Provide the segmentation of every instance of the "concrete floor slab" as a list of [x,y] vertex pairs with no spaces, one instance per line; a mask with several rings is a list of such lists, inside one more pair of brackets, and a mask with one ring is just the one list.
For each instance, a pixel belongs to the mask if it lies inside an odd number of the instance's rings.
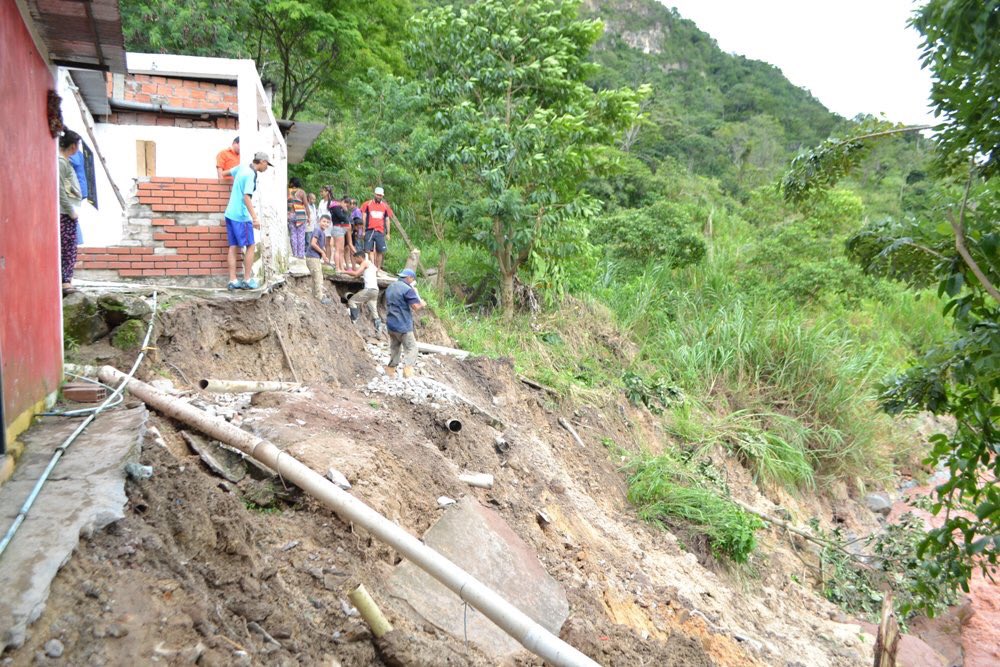
[[[24,642],[28,625],[39,617],[44,609],[52,581],[61,567],[68,561],[82,536],[87,537],[122,517],[127,500],[124,489],[126,462],[137,460],[148,416],[145,405],[130,409],[117,409],[102,414],[77,438],[60,459],[20,528],[0,559],[0,652],[8,646],[18,646]],[[11,479],[0,488],[0,529],[7,530],[57,448],[80,423],[80,419],[44,418],[21,436],[25,451]]]
[[[479,504],[474,498],[468,497],[446,510],[441,519],[424,534],[424,542],[470,573],[556,636],[568,616],[569,606],[563,587],[545,571],[532,548],[520,539],[497,513]],[[434,625],[460,639],[466,638],[500,661],[507,661],[524,648],[475,608],[466,608],[460,598],[410,562],[405,561],[396,569],[389,582],[390,593],[406,602],[411,610],[423,621]]]

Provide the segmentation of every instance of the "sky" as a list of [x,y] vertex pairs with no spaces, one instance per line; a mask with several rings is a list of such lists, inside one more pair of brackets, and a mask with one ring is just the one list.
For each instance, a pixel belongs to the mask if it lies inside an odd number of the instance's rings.
[[676,7],[681,16],[695,22],[699,28],[713,37],[724,51],[776,65],[793,84],[807,89],[831,110],[850,119],[858,113],[883,114],[890,121],[912,124],[930,124],[934,122],[928,103],[931,82],[929,73],[919,67],[920,35],[907,25],[908,18],[923,2],[904,0],[659,0],[667,7]]

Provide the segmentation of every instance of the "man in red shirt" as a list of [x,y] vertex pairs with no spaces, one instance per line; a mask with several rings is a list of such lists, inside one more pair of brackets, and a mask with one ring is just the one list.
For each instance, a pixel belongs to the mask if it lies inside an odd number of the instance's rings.
[[382,187],[376,187],[374,191],[374,199],[368,200],[362,205],[361,210],[365,223],[365,252],[375,252],[374,263],[377,268],[381,269],[388,242],[390,238],[391,223],[396,217],[390,206],[384,200],[384,191]]
[[231,147],[224,149],[218,153],[216,158],[217,176],[220,181],[232,181],[232,177],[229,175],[229,171],[240,164],[240,141],[238,135],[232,142]]

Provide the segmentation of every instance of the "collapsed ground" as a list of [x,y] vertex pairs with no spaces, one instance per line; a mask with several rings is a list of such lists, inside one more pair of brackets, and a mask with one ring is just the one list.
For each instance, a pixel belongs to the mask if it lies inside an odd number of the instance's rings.
[[[747,567],[729,568],[714,561],[694,536],[676,536],[638,520],[627,501],[621,464],[602,443],[612,442],[629,452],[667,442],[650,415],[613,396],[602,408],[566,405],[520,382],[509,360],[423,357],[414,382],[388,380],[379,373],[378,340],[362,335],[369,323],[353,327],[341,306],[320,310],[302,281],[281,286],[257,299],[217,302],[194,299],[176,301],[160,314],[156,348],[139,377],[189,390],[200,378],[292,380],[292,374],[274,330],[279,331],[306,390],[241,397],[187,396],[272,441],[320,473],[336,467],[353,483],[352,493],[415,535],[422,535],[440,516],[437,498],[471,496],[499,513],[567,592],[571,612],[560,636],[602,664],[614,665],[870,665],[873,642],[855,624],[813,591],[811,557],[772,531]],[[181,424],[154,416],[157,433],[148,433],[141,460],[155,470],[152,479],[129,483],[127,518],[82,545],[54,582],[49,604],[23,647],[4,656],[12,665],[44,661],[44,643],[59,638],[71,664],[116,664],[151,659],[172,664],[368,664],[489,665],[491,659],[431,624],[413,621],[383,585],[401,559],[396,553],[303,495],[272,482],[274,493],[253,495],[211,473],[187,445]],[[802,520],[815,515],[862,534],[877,525],[869,510],[841,495],[834,504],[770,489],[765,498],[744,468],[721,452],[715,458],[735,498],[771,514],[781,509]],[[363,582],[398,629],[394,643],[376,642],[346,600],[348,591]],[[471,488],[458,480],[461,471],[491,473],[497,481],[491,490]],[[450,344],[430,315],[418,334],[426,342]],[[585,444],[581,449],[558,423],[559,416],[575,424]],[[463,431],[452,435],[440,426],[444,416],[462,419]],[[449,390],[480,408],[448,401]],[[494,444],[500,434],[510,446],[501,451]],[[540,662],[525,652],[519,664]]]

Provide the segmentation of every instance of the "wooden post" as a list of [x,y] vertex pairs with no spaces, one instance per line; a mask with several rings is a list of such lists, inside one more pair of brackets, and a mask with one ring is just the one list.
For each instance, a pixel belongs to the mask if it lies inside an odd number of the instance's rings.
[[882,603],[881,618],[876,639],[874,662],[874,667],[896,667],[896,655],[900,639],[898,623],[894,611],[893,597],[890,592],[886,592]]

